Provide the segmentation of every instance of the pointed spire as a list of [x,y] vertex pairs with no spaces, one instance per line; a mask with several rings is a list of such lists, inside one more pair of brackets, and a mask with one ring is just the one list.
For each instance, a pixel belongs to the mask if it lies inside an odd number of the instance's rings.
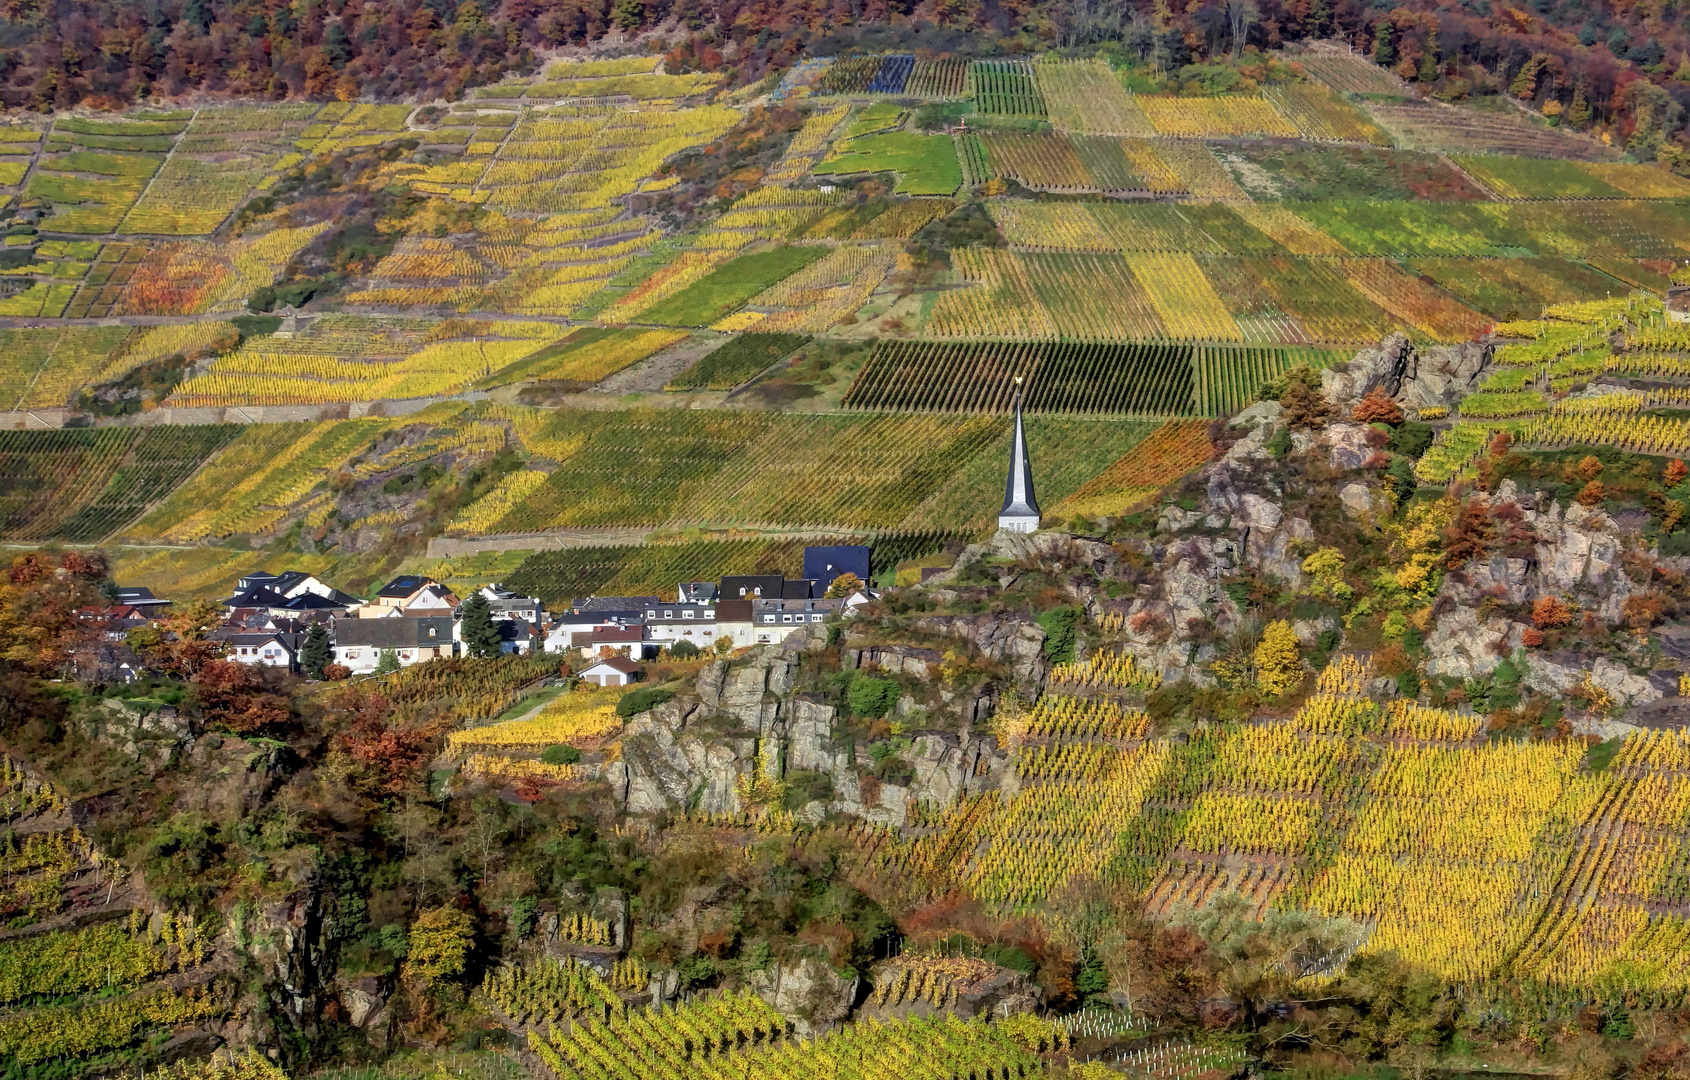
[[1030,533],[1036,531],[1040,522],[1040,514],[1035,495],[1031,464],[1026,444],[1022,412],[1022,378],[1017,375],[1014,405],[1014,426],[1011,456],[1004,503],[999,516],[999,528],[1019,532]]

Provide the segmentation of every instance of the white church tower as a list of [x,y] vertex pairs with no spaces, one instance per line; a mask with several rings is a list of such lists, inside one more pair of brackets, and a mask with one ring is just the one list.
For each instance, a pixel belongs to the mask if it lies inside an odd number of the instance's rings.
[[1022,533],[1034,533],[1039,526],[1041,515],[1035,498],[1031,464],[1026,445],[1022,413],[1021,388],[1022,378],[1016,377],[1014,428],[1011,457],[1004,503],[998,518],[999,529]]

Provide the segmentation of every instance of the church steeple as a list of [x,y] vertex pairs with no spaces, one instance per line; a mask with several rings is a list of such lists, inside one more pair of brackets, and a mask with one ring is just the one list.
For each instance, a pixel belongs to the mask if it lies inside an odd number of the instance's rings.
[[998,518],[999,528],[1016,532],[1031,533],[1037,530],[1041,517],[1035,495],[1030,458],[1027,450],[1022,414],[1021,377],[1017,376],[1016,384],[1012,449],[1004,503]]

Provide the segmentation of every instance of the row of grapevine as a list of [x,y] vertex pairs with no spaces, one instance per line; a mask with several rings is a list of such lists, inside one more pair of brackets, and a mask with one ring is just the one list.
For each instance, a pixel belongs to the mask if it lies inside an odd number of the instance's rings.
[[1349,355],[1337,350],[1180,345],[1171,343],[1085,344],[1032,342],[919,342],[884,340],[878,343],[843,400],[848,409],[956,412],[1005,412],[1010,408],[1017,378],[1021,378],[1026,408],[1036,412],[1132,415],[1228,415],[1251,403],[1258,388],[1299,363],[1319,368]]

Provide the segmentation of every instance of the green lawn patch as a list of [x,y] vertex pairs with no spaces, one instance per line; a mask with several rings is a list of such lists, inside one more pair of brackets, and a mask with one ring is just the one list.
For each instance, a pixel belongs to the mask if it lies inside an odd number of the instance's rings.
[[947,135],[928,135],[899,131],[866,136],[851,140],[812,170],[815,175],[845,175],[861,173],[892,172],[900,174],[895,193],[913,195],[952,195],[961,184],[961,170],[956,158],[954,141]]
[[696,362],[671,380],[666,390],[690,390],[697,389],[726,390],[734,388],[760,373],[778,360],[790,354],[810,340],[809,335],[786,333],[747,333],[727,342]]
[[702,279],[656,305],[642,315],[640,321],[657,325],[692,327],[704,326],[735,310],[756,294],[829,253],[831,248],[785,246],[738,257],[724,264]]

